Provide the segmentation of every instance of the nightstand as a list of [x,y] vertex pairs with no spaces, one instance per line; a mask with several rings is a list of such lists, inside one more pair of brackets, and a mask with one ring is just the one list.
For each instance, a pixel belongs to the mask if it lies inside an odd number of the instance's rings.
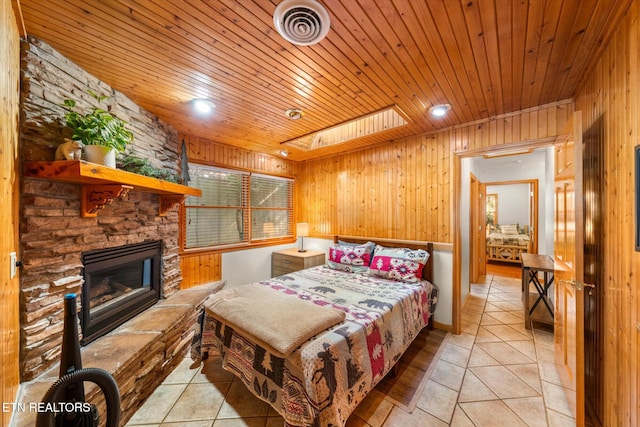
[[322,252],[308,250],[304,252],[300,252],[295,248],[274,252],[272,255],[272,270],[271,275],[274,277],[300,270],[324,264],[325,262],[325,254]]

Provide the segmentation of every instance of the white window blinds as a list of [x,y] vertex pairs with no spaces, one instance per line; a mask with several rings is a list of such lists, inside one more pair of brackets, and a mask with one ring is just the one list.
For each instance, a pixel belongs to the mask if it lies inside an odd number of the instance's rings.
[[190,170],[192,178],[188,185],[202,189],[202,197],[187,197],[185,204],[185,217],[186,225],[185,248],[211,247],[227,245],[237,245],[248,244],[255,241],[293,236],[293,180],[282,178],[192,164]]
[[260,240],[278,237],[282,237],[293,236],[293,180],[279,178],[260,175],[251,175],[251,189],[250,193],[252,226],[252,240]]

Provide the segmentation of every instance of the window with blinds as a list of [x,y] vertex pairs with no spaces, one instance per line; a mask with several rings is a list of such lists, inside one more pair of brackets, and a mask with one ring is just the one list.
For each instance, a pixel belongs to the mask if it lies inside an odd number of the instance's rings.
[[189,168],[191,179],[189,186],[200,188],[203,192],[201,197],[188,197],[185,202],[185,219],[186,223],[185,248],[193,248],[249,244],[254,242],[293,236],[293,180],[289,179],[191,164]]

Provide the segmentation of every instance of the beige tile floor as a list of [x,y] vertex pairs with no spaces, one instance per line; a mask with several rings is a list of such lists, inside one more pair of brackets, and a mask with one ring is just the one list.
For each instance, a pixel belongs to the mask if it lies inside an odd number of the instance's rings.
[[[386,400],[384,394],[374,390],[356,410],[347,423],[348,427],[369,427],[488,426],[492,427],[543,426],[575,426],[553,363],[553,332],[537,329],[525,330],[523,312],[520,300],[520,280],[490,275],[484,278],[483,283],[472,285],[471,293],[463,308],[463,334],[445,337],[439,359],[432,362],[436,364],[415,409],[410,414]],[[165,427],[172,426],[195,427],[281,427],[284,423],[282,418],[272,409],[249,393],[239,381],[221,369],[218,358],[213,358],[201,366],[194,366],[190,359],[185,359],[129,421],[127,426]]]

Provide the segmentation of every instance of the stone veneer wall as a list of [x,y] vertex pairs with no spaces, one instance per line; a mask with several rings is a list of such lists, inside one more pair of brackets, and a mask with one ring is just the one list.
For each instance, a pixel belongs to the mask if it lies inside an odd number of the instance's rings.
[[[21,381],[29,381],[59,361],[62,330],[63,295],[70,292],[81,293],[81,252],[152,240],[163,240],[163,294],[167,297],[176,292],[182,279],[178,249],[178,214],[175,208],[164,217],[158,217],[158,195],[131,191],[125,199],[116,200],[98,213],[96,218],[80,218],[80,186],[22,177],[20,235],[21,255],[24,265],[21,274]],[[76,99],[80,107],[89,107],[94,100],[87,93],[88,89],[110,96],[108,103],[116,115],[128,122],[128,127],[134,134],[134,142],[127,150],[137,157],[148,158],[154,166],[177,172],[179,163],[177,132],[121,94],[83,70],[42,41],[32,38],[22,42],[21,68],[22,72],[20,134],[20,153],[23,160],[53,160],[56,148],[67,134],[62,120],[65,111],[60,106],[65,98]]]

